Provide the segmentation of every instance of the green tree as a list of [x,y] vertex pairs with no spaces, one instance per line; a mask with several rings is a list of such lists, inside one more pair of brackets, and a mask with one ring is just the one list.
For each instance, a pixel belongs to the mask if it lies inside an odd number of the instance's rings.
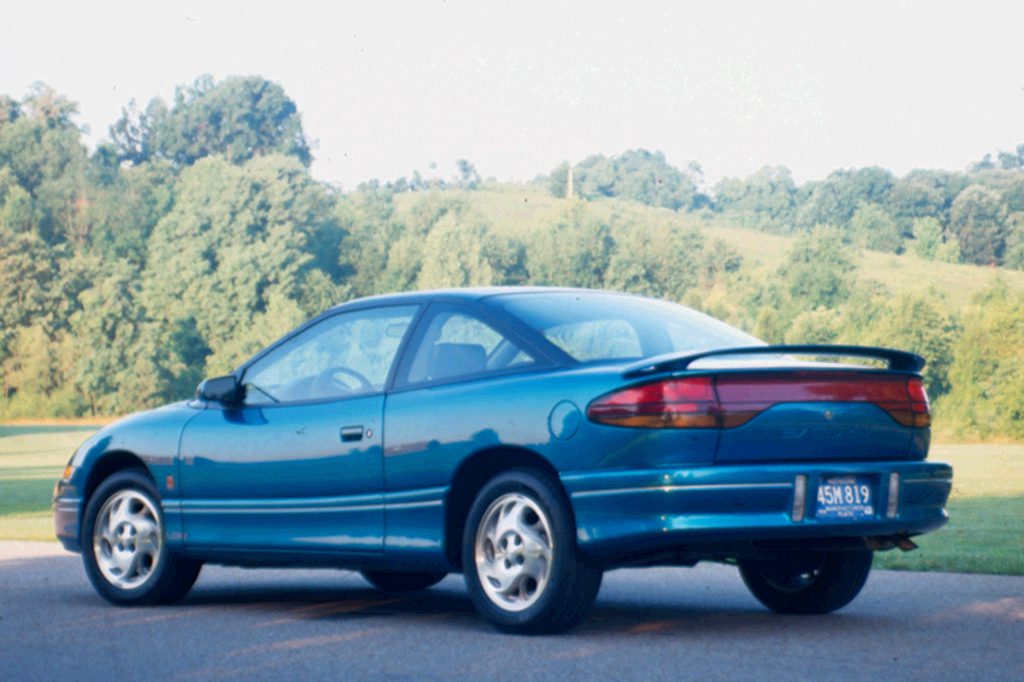
[[108,263],[108,272],[91,287],[78,295],[82,308],[70,318],[71,329],[75,338],[88,341],[76,359],[75,384],[85,397],[91,415],[130,412],[138,404],[151,404],[161,396],[129,394],[120,389],[130,370],[146,315],[138,303],[140,291],[139,272],[126,261]]
[[1024,270],[1024,212],[1020,212],[1011,214],[1007,222],[1009,228],[1004,256],[1004,266],[1020,270]]
[[456,186],[469,190],[477,189],[481,181],[481,177],[474,165],[466,159],[459,159],[455,162],[458,173],[456,180]]
[[871,167],[852,170],[840,170],[832,172],[824,181],[810,183],[801,190],[807,195],[797,213],[797,223],[806,230],[818,225],[827,225],[839,228],[846,228],[862,202],[884,205],[887,201],[893,186],[894,179],[891,172],[877,167]]
[[997,265],[1001,262],[1005,245],[1005,235],[1003,223],[1005,216],[1005,208],[997,192],[979,185],[971,185],[962,191],[953,203],[951,209],[951,227],[959,242],[963,259],[970,263],[990,265]]
[[735,273],[739,271],[743,263],[742,255],[736,248],[721,239],[714,239],[703,251],[702,284],[706,289],[713,286],[729,273]]
[[1024,293],[1011,291],[1001,282],[979,296],[963,317],[963,331],[955,347],[949,373],[951,388],[950,394],[938,402],[936,419],[948,425],[962,437],[987,438],[999,435],[1016,439],[1024,438],[1024,403],[1020,400],[1024,392],[1024,357],[1019,350],[1024,347]]
[[281,86],[260,77],[230,77],[216,83],[211,76],[202,76],[189,86],[178,87],[171,107],[155,99],[142,112],[132,104],[122,112],[122,117],[111,129],[111,137],[123,159],[138,163],[157,157],[168,159],[180,166],[190,165],[207,156],[222,155],[233,163],[243,163],[255,157],[276,154],[292,156],[308,167],[311,157],[295,103],[287,96]]
[[140,109],[133,98],[126,107],[122,108],[121,117],[108,129],[114,151],[119,161],[127,161],[135,165],[141,164],[157,157],[162,153],[156,146],[160,134],[156,128],[167,120],[168,113],[167,104],[157,97],[149,102],[145,109]]
[[850,335],[855,342],[900,348],[922,355],[928,361],[924,373],[926,388],[933,399],[947,392],[950,388],[949,373],[953,358],[953,349],[960,333],[959,321],[948,311],[948,304],[944,302],[938,292],[932,290],[925,294],[901,294],[891,301],[869,326],[856,329]]
[[785,342],[789,344],[829,344],[836,343],[840,335],[843,314],[839,311],[820,307],[813,310],[804,311],[796,316],[792,321],[784,336]]
[[150,235],[157,222],[170,211],[174,200],[174,187],[177,177],[170,163],[159,158],[147,163],[123,169],[117,168],[109,175],[93,164],[94,174],[103,174],[102,178],[90,184],[86,218],[90,226],[89,232],[90,250],[106,261],[128,260],[140,269],[144,264]]
[[385,282],[391,248],[406,234],[407,228],[396,215],[393,191],[385,188],[368,186],[359,191],[339,198],[337,205],[337,218],[345,234],[341,241],[339,257],[340,275],[350,289],[350,294],[355,297],[388,292]]
[[432,226],[422,245],[424,257],[416,279],[416,286],[422,289],[509,284],[522,283],[525,279],[525,251],[522,245],[513,240],[500,238],[492,233],[486,220],[475,212],[449,212]]
[[796,240],[779,272],[779,276],[786,284],[789,296],[796,312],[820,308],[834,308],[849,299],[853,282],[854,265],[837,231],[819,227],[811,233]]
[[609,263],[604,285],[612,289],[681,301],[691,289],[699,283],[703,259],[703,242],[700,234],[694,229],[660,222],[652,225],[641,225],[625,220],[615,220],[612,235],[615,245]]
[[948,222],[950,208],[955,198],[968,184],[968,177],[962,173],[943,171],[916,169],[895,180],[887,200],[887,207],[901,228],[905,231],[918,218],[933,217],[944,224]]
[[586,202],[580,201],[566,209],[550,223],[538,231],[527,252],[527,263],[532,283],[542,285],[600,288],[604,283],[614,245],[611,228],[607,223],[590,216]]
[[737,216],[743,224],[787,231],[792,230],[795,214],[796,188],[790,169],[783,167],[765,167],[745,179],[728,178],[720,182],[715,189],[715,206],[717,210]]
[[748,276],[741,277],[738,286],[743,303],[737,323],[741,328],[749,329],[753,335],[770,343],[783,343],[792,321],[792,316],[788,311],[793,306],[782,282],[775,278],[765,281],[761,278],[753,279]]
[[166,327],[194,324],[197,335],[213,352],[206,362],[208,372],[225,371],[302,318],[301,307],[295,302],[312,270],[337,270],[337,250],[343,234],[334,214],[332,196],[313,180],[296,160],[280,156],[266,156],[237,167],[218,157],[205,158],[183,172],[177,184],[174,208],[156,224],[149,242],[143,299],[151,318]]
[[19,328],[31,326],[35,321],[54,310],[53,294],[59,274],[55,267],[58,254],[39,237],[33,233],[9,235],[0,230],[0,370],[3,374],[2,396],[8,395],[10,388],[7,378],[11,371],[7,362],[11,357],[11,346]]
[[[691,176],[668,164],[662,153],[638,149],[627,151],[618,156],[610,157],[599,155],[588,157],[574,167],[574,189],[578,190],[579,196],[590,199],[601,197],[617,197],[655,206],[659,206],[676,210],[693,207],[698,197],[696,183]],[[559,196],[563,196],[566,182],[562,173],[563,166],[559,166],[552,175],[550,189]]]
[[954,239],[948,239],[940,245],[936,251],[936,255],[935,260],[942,262],[954,264],[960,263],[963,261],[959,243]]
[[1024,213],[1024,174],[1019,171],[1004,174],[1008,176],[999,191],[1009,214],[1018,213]]
[[902,251],[903,239],[901,232],[896,223],[884,208],[877,204],[862,202],[852,217],[850,223],[850,230],[854,238],[868,249],[893,253],[898,253]]
[[912,244],[912,250],[919,256],[926,259],[935,260],[939,249],[944,242],[941,224],[934,217],[925,217],[914,220],[913,227],[914,240]]
[[6,397],[0,401],[0,413],[8,418],[25,417],[37,417],[41,415],[74,416],[80,412],[82,406],[78,400],[67,372],[72,362],[73,344],[69,336],[62,333],[54,337],[42,320],[29,326],[21,327],[13,333],[12,352],[5,366]]
[[81,133],[74,123],[77,106],[44,84],[37,83],[17,107],[5,103],[6,111],[0,121],[0,190],[5,195],[0,211],[0,229],[16,232],[33,231],[50,245],[70,241],[82,242],[88,229],[83,215],[87,202],[82,191],[87,152],[81,142]]
[[[550,194],[556,197],[567,197],[568,175],[570,164],[566,161],[554,168],[550,173],[547,179],[547,187]],[[575,196],[580,196],[580,183],[578,175],[574,175],[573,184],[573,191]]]
[[998,156],[1000,167],[1007,170],[1018,170],[1024,167],[1024,144],[1019,144],[1014,151],[999,151]]
[[[373,258],[368,262],[382,264],[383,270],[371,278],[374,283],[374,290],[379,292],[402,291],[416,287],[419,276],[427,258],[423,245],[434,227],[446,219],[456,225],[480,223],[484,219],[478,214],[471,215],[472,211],[467,200],[460,196],[446,196],[430,191],[413,204],[410,214],[403,222],[382,223],[390,232],[380,235],[370,235],[370,239],[376,239],[376,245],[372,246]],[[354,268],[358,274],[351,280],[357,288],[364,281],[363,264],[356,264]],[[428,279],[448,276],[439,274],[440,270],[436,270]],[[343,254],[359,253],[358,248],[349,252],[343,244]],[[374,224],[370,222],[370,229],[374,229]],[[344,254],[342,259],[352,257]]]

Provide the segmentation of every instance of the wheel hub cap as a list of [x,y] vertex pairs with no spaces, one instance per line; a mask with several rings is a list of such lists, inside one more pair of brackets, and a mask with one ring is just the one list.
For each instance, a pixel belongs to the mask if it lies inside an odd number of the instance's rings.
[[535,501],[519,493],[510,493],[497,498],[486,510],[477,531],[474,555],[480,584],[491,601],[503,609],[520,612],[535,603],[548,585],[554,552],[554,544],[547,516]]
[[152,576],[159,562],[162,539],[159,516],[148,498],[135,490],[123,490],[114,494],[103,504],[97,516],[94,528],[93,550],[97,565],[104,578],[113,585],[122,589],[132,589],[140,587]]

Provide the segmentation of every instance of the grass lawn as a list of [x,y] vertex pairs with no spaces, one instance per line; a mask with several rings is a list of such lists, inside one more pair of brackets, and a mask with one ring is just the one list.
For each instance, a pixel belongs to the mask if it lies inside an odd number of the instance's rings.
[[0,425],[0,539],[13,540],[55,540],[49,506],[54,484],[74,450],[97,428],[93,425]]
[[[955,468],[954,489],[949,505],[951,520],[943,529],[917,539],[920,550],[908,553],[897,550],[877,554],[876,567],[893,569],[993,573],[1024,575],[1024,445],[937,445],[932,448],[931,458],[951,463]],[[19,425],[0,427],[0,540],[54,540],[49,507],[53,485],[74,449],[94,430],[94,426]]]
[[930,453],[930,459],[948,462],[954,467],[954,487],[948,506],[950,522],[938,531],[915,539],[921,549],[907,553],[894,550],[876,555],[875,567],[912,570],[927,570],[1024,575],[1024,445],[934,445]]

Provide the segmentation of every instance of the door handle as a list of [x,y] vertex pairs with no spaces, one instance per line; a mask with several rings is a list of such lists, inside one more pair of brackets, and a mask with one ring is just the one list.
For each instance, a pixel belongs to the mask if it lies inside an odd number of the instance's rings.
[[349,426],[341,428],[341,440],[345,442],[352,442],[361,440],[364,434],[364,430],[362,426]]

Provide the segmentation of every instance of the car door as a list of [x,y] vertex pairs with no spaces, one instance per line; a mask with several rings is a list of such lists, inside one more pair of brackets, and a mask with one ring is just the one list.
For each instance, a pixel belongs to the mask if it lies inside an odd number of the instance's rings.
[[401,344],[419,308],[407,304],[337,313],[305,328],[271,348],[246,367],[241,378],[246,393],[244,404],[234,409],[212,404],[188,424],[182,434],[179,469],[186,548],[234,551],[242,550],[356,552],[377,552],[382,549],[383,521],[382,425],[385,387]]
[[385,513],[385,551],[411,563],[443,558],[444,498],[457,465],[472,452],[505,443],[546,442],[548,404],[532,419],[519,419],[535,402],[527,387],[529,374],[550,368],[552,362],[527,340],[474,307],[434,303],[423,317],[409,343],[395,377],[394,386],[387,399],[385,426],[385,471],[387,490]]

